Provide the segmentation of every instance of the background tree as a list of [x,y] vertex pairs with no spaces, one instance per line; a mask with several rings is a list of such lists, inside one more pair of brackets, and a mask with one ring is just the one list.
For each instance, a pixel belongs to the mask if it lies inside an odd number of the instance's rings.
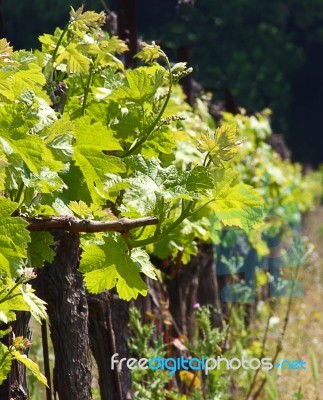
[[[225,89],[229,89],[239,105],[252,111],[268,107],[275,111],[272,119],[274,131],[283,131],[292,150],[294,158],[304,162],[315,163],[322,161],[322,157],[315,149],[323,145],[322,124],[322,81],[319,76],[319,72],[323,67],[323,34],[322,30],[323,10],[323,3],[319,1],[307,2],[303,0],[271,1],[236,0],[232,2],[199,0],[195,1],[180,1],[177,6],[174,1],[159,2],[151,1],[153,11],[142,8],[139,17],[139,31],[151,39],[160,38],[164,46],[169,49],[188,47],[190,51],[190,62],[194,69],[193,75],[196,80],[214,93],[214,100],[224,100]],[[307,135],[307,142],[304,144],[304,131]],[[145,4],[143,0],[139,4]]]

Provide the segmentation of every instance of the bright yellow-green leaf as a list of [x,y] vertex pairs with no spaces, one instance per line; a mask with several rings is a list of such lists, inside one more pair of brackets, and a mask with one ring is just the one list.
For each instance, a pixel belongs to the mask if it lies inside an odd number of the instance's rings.
[[75,11],[71,6],[70,15],[70,24],[73,29],[86,32],[91,28],[98,28],[105,23],[105,17],[104,13],[98,13],[90,11],[83,12],[83,5]]
[[13,48],[9,44],[5,38],[1,38],[3,39],[0,39],[0,66],[7,64],[10,62],[10,58],[13,52]]
[[28,284],[25,284],[20,287],[20,290],[22,294],[24,300],[29,307],[29,310],[34,318],[38,321],[37,322],[41,323],[41,319],[46,319],[47,315],[46,313],[45,302],[39,298],[34,294],[35,290]]
[[83,174],[86,183],[94,203],[101,204],[103,199],[110,199],[109,190],[109,182],[111,179],[109,174],[118,174],[127,171],[121,159],[114,156],[104,154],[108,151],[117,150],[123,150],[119,143],[114,137],[112,131],[100,122],[93,124],[90,123],[90,118],[84,117],[76,122],[76,141],[74,145],[74,151],[73,158]]
[[29,371],[42,383],[47,386],[47,380],[45,376],[41,373],[38,365],[24,354],[23,355],[20,351],[16,350],[11,353],[14,358],[15,359],[20,362],[24,364]]
[[147,63],[155,60],[159,58],[160,54],[160,46],[156,45],[153,41],[151,45],[145,42],[142,42],[141,45],[142,46],[142,50],[138,52],[135,56],[136,57]]
[[8,162],[2,147],[0,147],[0,192],[3,192],[5,189],[5,169],[8,165]]
[[30,264],[35,268],[39,268],[43,266],[45,261],[52,262],[54,258],[55,254],[54,250],[52,248],[55,243],[53,237],[50,233],[45,231],[45,232],[30,232],[31,241],[28,245],[28,252]]
[[93,293],[98,293],[116,286],[120,298],[127,300],[135,298],[140,294],[147,295],[147,288],[140,275],[141,272],[152,278],[155,278],[154,269],[149,260],[149,256],[142,250],[135,251],[133,255],[129,253],[126,242],[121,238],[104,237],[104,245],[91,244],[84,246],[80,266],[80,270],[84,275],[84,280],[89,291]]
[[198,141],[198,147],[200,151],[209,153],[211,158],[215,165],[220,165],[224,161],[228,161],[232,159],[238,152],[241,141],[237,140],[237,129],[235,125],[224,125],[216,129],[215,133],[211,133],[209,132],[202,134]]
[[17,204],[5,198],[0,195],[0,270],[5,271],[10,276],[16,276],[16,272],[22,263],[22,259],[27,257],[27,245],[30,240],[29,233],[26,228],[28,224],[25,220],[19,217],[13,217],[12,213],[16,210]]
[[7,376],[11,370],[12,358],[10,354],[8,356],[8,347],[3,344],[0,341],[0,366],[1,364],[0,371],[0,386],[7,378]]
[[213,222],[214,223],[213,227],[215,228],[217,222],[220,222],[222,226],[240,228],[249,233],[253,228],[263,217],[263,209],[264,203],[261,197],[251,186],[243,184],[235,184],[232,186],[227,185],[227,186],[220,184],[218,189],[214,191],[214,201],[208,206],[215,211]]
[[66,68],[67,72],[71,73],[84,74],[88,73],[91,62],[91,60],[79,51],[76,43],[71,43],[61,52],[60,52],[55,61],[57,65],[66,64]]
[[128,70],[126,73],[126,80],[125,84],[118,88],[111,94],[110,99],[116,101],[123,99],[128,99],[134,102],[143,103],[143,102],[151,100],[156,93],[157,89],[162,86],[163,81],[164,69],[157,65],[147,67],[140,67],[133,70]]

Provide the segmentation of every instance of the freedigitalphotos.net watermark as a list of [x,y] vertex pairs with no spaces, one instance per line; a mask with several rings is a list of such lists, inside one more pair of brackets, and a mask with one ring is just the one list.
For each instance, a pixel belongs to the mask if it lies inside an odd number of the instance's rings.
[[144,370],[150,369],[151,370],[167,370],[172,375],[177,371],[185,370],[202,371],[207,375],[213,370],[225,368],[227,370],[236,370],[242,368],[248,370],[256,370],[260,368],[264,370],[270,370],[274,368],[279,368],[283,370],[306,370],[306,362],[301,359],[289,360],[283,360],[280,362],[273,362],[272,358],[255,358],[247,359],[242,356],[242,358],[235,358],[227,359],[219,356],[215,358],[208,358],[204,356],[200,358],[192,358],[188,359],[183,356],[176,358],[165,358],[160,356],[148,359],[144,358],[137,359],[135,358],[122,358],[119,360],[119,353],[114,353],[111,358],[111,368],[112,370],[116,369],[121,370],[125,367],[131,370],[138,368]]

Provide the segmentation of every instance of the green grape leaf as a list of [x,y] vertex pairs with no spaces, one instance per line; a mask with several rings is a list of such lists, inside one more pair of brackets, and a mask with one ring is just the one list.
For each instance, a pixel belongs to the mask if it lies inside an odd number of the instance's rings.
[[28,256],[30,264],[35,268],[39,268],[42,267],[45,261],[52,262],[54,258],[55,254],[54,250],[51,248],[55,243],[52,236],[49,232],[44,231],[44,232],[30,232],[31,241],[28,245]]
[[62,191],[61,197],[67,203],[76,199],[82,200],[89,204],[92,202],[91,195],[87,186],[83,175],[79,167],[73,162],[69,165],[69,169],[60,174],[63,180],[67,187]]
[[2,322],[6,324],[8,323],[8,317],[4,311],[0,310],[0,322]]
[[24,300],[20,290],[22,283],[16,287],[15,281],[9,278],[7,278],[0,281],[0,288],[1,292],[0,297],[1,310],[5,317],[9,322],[16,320],[16,315],[14,311],[29,311],[29,307]]
[[119,175],[107,173],[105,176],[107,179],[104,183],[104,189],[108,194],[109,199],[113,202],[115,202],[117,198],[121,191],[129,187],[129,182],[128,182],[120,177]]
[[92,243],[85,246],[83,252],[79,270],[84,274],[84,279],[88,290],[93,293],[98,293],[104,290],[108,290],[115,286],[120,297],[125,300],[129,300],[132,298],[137,298],[138,294],[147,295],[147,289],[146,285],[140,276],[140,272],[150,274],[147,276],[153,276],[153,270],[147,257],[141,252],[136,251],[133,258],[129,254],[126,242],[121,237],[113,238],[104,236],[104,245],[99,245]]
[[93,203],[89,206],[83,201],[71,201],[68,205],[69,209],[78,217],[82,219],[94,219],[98,218],[102,220],[107,220],[105,221],[116,219],[116,218],[113,214],[110,209],[106,208],[107,209],[102,209],[102,207],[98,205],[93,204]]
[[[9,308],[9,307],[0,312],[4,315],[6,316],[4,318],[8,321],[6,322],[11,322],[16,320],[16,315],[15,311],[11,311]],[[21,311],[27,311],[29,310],[25,307],[24,309],[20,310]],[[7,304],[5,303],[4,303],[5,305]],[[3,306],[3,304],[0,305]],[[3,321],[5,321],[4,319]]]
[[42,140],[36,136],[31,136],[25,139],[15,140],[8,140],[10,146],[23,160],[26,164],[30,171],[36,174],[40,174],[41,170],[47,165],[53,172],[62,170],[64,166],[61,162],[57,161],[53,161],[52,155],[50,151]]
[[37,114],[39,121],[33,128],[30,133],[37,133],[39,132],[46,127],[52,124],[57,119],[56,114],[56,113],[48,103],[44,100],[37,96],[36,100],[38,104],[37,105],[38,109]]
[[146,101],[149,101],[155,95],[158,88],[162,86],[163,82],[164,70],[161,66],[154,65],[149,67],[140,67],[133,70],[128,70],[126,73],[126,79],[125,84],[121,86],[113,91],[109,98],[114,101],[127,100],[138,103],[142,104]]
[[199,191],[203,191],[214,188],[214,183],[212,177],[212,175],[208,172],[206,167],[200,166],[196,166],[190,171],[183,174],[186,179],[186,187],[188,191],[192,192]]
[[8,347],[4,345],[4,344],[0,342],[0,366],[1,364],[0,373],[0,385],[6,380],[8,375],[11,370],[12,359],[11,355],[8,355]]
[[58,119],[52,124],[44,129],[39,133],[45,140],[45,142],[53,154],[56,159],[65,162],[70,160],[73,153],[73,148],[72,144],[74,139],[74,134],[75,126],[73,122],[66,118],[63,117]]
[[2,147],[0,147],[0,192],[3,192],[5,189],[6,167],[8,166],[8,162]]
[[142,154],[147,157],[158,157],[160,153],[171,154],[173,150],[176,146],[176,144],[173,133],[168,127],[162,127],[154,132],[142,146]]
[[[18,287],[15,288],[15,281],[12,279],[3,277],[0,281],[0,321],[7,323],[16,320],[16,315],[14,310],[28,311],[29,309],[23,300],[20,294]],[[1,338],[1,330],[0,332],[0,340]]]
[[15,99],[15,95],[12,91],[12,78],[13,72],[9,70],[0,70],[0,94],[2,97],[1,101],[2,100],[7,100],[12,101]]
[[216,129],[215,134],[209,132],[200,135],[202,136],[198,140],[198,148],[201,152],[205,152],[205,151],[209,153],[214,164],[218,166],[224,161],[229,161],[239,152],[239,148],[241,141],[237,140],[237,129],[236,125],[223,125]]
[[118,173],[126,172],[123,162],[119,158],[112,156],[107,156],[101,151],[95,148],[90,148],[87,146],[75,146],[75,151],[73,157],[77,165],[81,170],[83,174],[85,182],[91,195],[92,199],[94,203],[102,203],[102,199],[110,199],[108,191],[104,190],[104,181],[108,180],[106,176],[109,172]]
[[91,208],[83,201],[71,201],[68,205],[69,209],[78,217],[84,219],[93,219],[93,212]]
[[0,109],[0,136],[11,138],[12,140],[23,139],[27,137],[26,132],[30,132],[34,126],[38,121],[37,117],[34,112],[27,112],[28,105],[20,103],[8,104],[3,103],[2,107]]
[[25,284],[20,287],[19,288],[23,297],[23,299],[28,306],[31,314],[36,320],[37,321],[41,324],[41,319],[45,319],[47,318],[46,309],[45,305],[46,303],[35,295],[34,292],[30,284]]
[[104,267],[99,269],[84,273],[84,279],[87,289],[91,293],[96,293],[94,294],[100,293],[105,290],[109,290],[115,287],[119,276],[114,265],[110,265],[112,266]]
[[70,15],[70,23],[71,27],[78,31],[87,32],[91,28],[98,28],[105,23],[105,17],[104,13],[97,13],[93,11],[89,11],[83,12],[83,5],[75,11],[71,6]]
[[48,126],[42,130],[39,134],[41,136],[46,138],[45,142],[47,143],[51,143],[56,137],[67,135],[73,135],[75,130],[75,125],[73,121],[72,121],[67,117],[62,116],[61,118],[57,119],[49,126]]
[[243,229],[246,233],[250,233],[254,227],[263,218],[263,209],[264,203],[262,198],[256,190],[250,186],[245,184],[236,184],[232,186],[228,184],[224,185],[219,184],[218,189],[214,190],[214,201],[208,206],[215,211],[215,215],[212,218],[212,225],[214,229],[219,229],[221,225],[227,227],[234,227]]
[[146,285],[143,281],[139,281],[133,286],[129,285],[129,283],[126,278],[119,277],[117,281],[116,288],[119,295],[121,299],[125,299],[123,300],[129,301],[138,297],[138,294],[141,294],[142,296],[146,296],[148,292],[147,286]]
[[163,207],[163,198],[170,201],[180,197],[176,192],[168,189],[177,184],[177,172],[175,166],[170,166],[166,168],[162,168],[158,160],[154,158],[148,160],[140,155],[136,156],[127,157],[126,162],[129,168],[134,171],[133,175],[128,180],[130,184],[130,188],[126,189],[124,196],[124,203],[125,205],[135,209],[143,216],[152,215],[158,215]]
[[18,52],[14,54],[14,58],[17,58],[17,60],[20,64],[19,69],[14,76],[15,80],[19,80],[25,84],[25,88],[32,90],[37,92],[37,88],[42,88],[46,84],[46,80],[44,75],[42,72],[42,67],[33,61],[36,61],[36,57],[31,53],[27,53],[28,57],[24,54]]
[[59,39],[61,36],[63,31],[59,28],[56,28],[54,33],[53,35],[49,34],[44,34],[38,37],[38,39],[42,44],[42,50],[43,52],[52,53],[54,52]]
[[185,265],[190,261],[191,257],[197,254],[198,247],[196,239],[200,239],[205,243],[210,237],[210,223],[208,217],[195,216],[196,220],[192,220],[194,217],[185,220],[166,236],[157,242],[154,246],[153,254],[160,258],[165,259],[171,256],[174,260],[180,252],[182,261]]
[[73,121],[75,125],[76,146],[89,146],[97,149],[101,151],[106,150],[106,151],[123,150],[118,140],[114,136],[113,131],[101,122],[91,123],[91,117],[85,116],[80,118],[76,121]]
[[29,371],[42,383],[47,386],[47,380],[45,376],[41,373],[38,365],[24,354],[17,350],[11,352],[12,356],[18,361],[24,364]]
[[142,129],[143,115],[143,111],[141,106],[132,104],[129,108],[125,106],[121,107],[112,100],[107,107],[107,118],[111,121],[111,127],[123,141],[127,142],[132,144],[136,136],[136,132],[140,132]]
[[55,61],[55,63],[59,66],[62,64],[66,64],[66,71],[71,74],[75,73],[80,74],[88,74],[91,63],[91,60],[81,52],[77,44],[72,42],[70,43],[60,52]]
[[134,56],[140,59],[146,63],[152,62],[160,57],[160,46],[156,45],[153,41],[151,45],[145,42],[141,42],[142,49]]
[[0,144],[6,154],[9,161],[12,153],[16,154],[21,158],[32,173],[39,175],[43,168],[48,167],[53,172],[58,172],[64,168],[64,164],[61,162],[54,159],[52,153],[47,147],[44,141],[38,136],[34,134],[25,134],[29,129],[29,123],[32,127],[37,122],[33,119],[23,119],[23,116],[16,113],[14,109],[4,107],[0,109]]
[[73,136],[69,134],[64,134],[66,135],[60,135],[56,137],[49,143],[48,142],[48,146],[52,152],[55,158],[55,159],[66,162],[70,160],[72,156],[73,152],[73,148],[72,144],[73,140]]
[[[1,339],[12,331],[12,327],[8,327],[8,328],[4,330],[0,330],[0,339]],[[1,355],[1,351],[2,351],[0,348],[0,353]]]
[[94,203],[102,203],[102,199],[111,199],[109,195],[109,185],[105,186],[105,183],[109,181],[109,174],[118,174],[126,171],[123,161],[119,158],[105,154],[106,151],[119,150],[123,150],[119,143],[114,137],[112,131],[99,122],[91,125],[89,117],[84,117],[76,122],[76,141],[74,145],[74,150],[73,159],[82,172],[87,187]]
[[11,101],[18,100],[23,92],[27,89],[32,91],[38,94],[44,96],[42,89],[43,85],[47,82],[42,72],[42,68],[36,64],[32,63],[25,63],[21,65],[20,64],[19,69],[4,70],[0,71],[0,94],[7,100]]
[[27,246],[30,241],[29,233],[26,228],[28,224],[25,220],[19,217],[11,217],[12,213],[16,210],[17,204],[7,199],[0,196],[0,222],[1,220],[0,229],[0,270],[5,272],[10,276],[16,277],[16,271],[22,264],[23,259],[27,257]]
[[[65,167],[62,162],[54,159],[53,155],[41,138],[35,135],[25,135],[25,138],[20,139],[12,137],[8,134],[6,136],[2,134],[0,126],[0,145],[3,149],[10,164],[8,169],[11,173],[12,183],[13,188],[16,188],[17,177],[22,177],[24,185],[28,187],[33,187],[44,193],[50,193],[54,190],[61,190],[65,185],[57,173]],[[29,169],[25,168],[21,162],[22,160]]]
[[157,215],[165,210],[165,203],[171,204],[180,199],[192,200],[194,198],[199,198],[201,192],[214,188],[213,178],[204,166],[196,166],[192,171],[185,171],[182,175],[178,176],[176,168],[172,165],[166,168],[162,167],[157,159],[153,158],[148,160],[141,155],[127,157],[126,162],[131,172],[134,171],[129,179],[130,187],[124,191],[124,203],[127,208],[137,210],[142,216],[151,215]]
[[140,269],[140,271],[150,278],[152,279],[156,279],[156,275],[155,273],[153,264],[150,262],[150,258],[147,252],[144,250],[140,248],[136,248],[131,251],[131,259],[137,264]]

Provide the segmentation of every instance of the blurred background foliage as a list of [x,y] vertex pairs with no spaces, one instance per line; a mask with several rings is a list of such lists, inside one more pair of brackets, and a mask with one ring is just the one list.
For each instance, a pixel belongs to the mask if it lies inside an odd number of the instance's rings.
[[[193,78],[206,89],[213,92],[213,101],[223,101],[228,90],[232,95],[237,105],[245,108],[250,112],[258,111],[268,107],[273,110],[272,123],[274,132],[283,133],[288,145],[292,150],[293,159],[314,166],[323,161],[323,81],[322,77],[323,65],[323,4],[322,0],[239,0],[226,1],[214,0],[137,0],[137,18],[138,36],[146,41],[153,40],[160,41],[163,47],[174,61],[187,58],[194,69]],[[52,32],[56,26],[64,25],[70,4],[75,8],[85,2],[78,0],[32,0],[26,1],[0,0],[2,17],[1,35],[5,35],[16,48],[32,48],[39,47],[38,36],[44,32]],[[100,10],[107,8],[115,10],[122,0],[87,0],[85,5],[87,9]]]

